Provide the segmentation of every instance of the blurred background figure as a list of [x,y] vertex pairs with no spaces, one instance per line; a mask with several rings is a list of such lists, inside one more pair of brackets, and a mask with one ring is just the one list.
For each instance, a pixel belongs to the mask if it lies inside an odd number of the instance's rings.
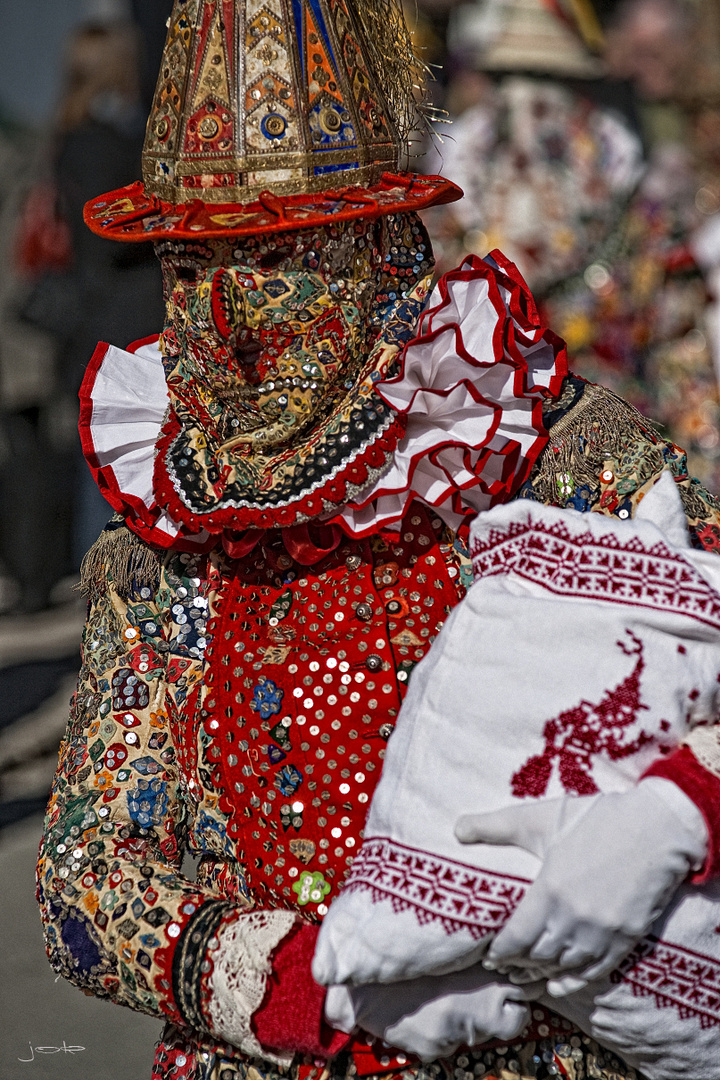
[[[87,231],[82,220],[83,204],[107,183],[128,184],[135,178],[144,134],[145,115],[140,96],[139,34],[130,23],[114,22],[81,24],[68,43],[64,91],[58,112],[46,185],[55,195],[57,216],[68,225],[69,248],[66,268],[48,265],[40,275],[25,304],[25,319],[53,334],[57,342],[55,402],[62,401],[75,427],[77,391],[85,368],[99,339],[127,343],[157,327],[162,319],[157,268],[150,245],[143,245],[122,256]],[[79,444],[73,431],[67,474],[72,476],[70,498],[69,569],[73,569],[105,523],[110,512],[81,457]],[[51,228],[51,222],[33,214],[34,191],[25,209],[29,228]]]
[[517,262],[530,283],[550,325],[567,339],[576,372],[612,387],[665,427],[666,434],[688,450],[690,468],[711,490],[720,491],[720,399],[717,393],[720,341],[712,294],[720,261],[720,228],[708,229],[708,220],[720,207],[720,117],[718,101],[720,41],[717,0],[629,0],[591,4],[591,0],[480,0],[455,7],[449,22],[449,67],[454,73],[444,98],[453,121],[444,144],[429,154],[428,169],[455,177],[467,193],[464,201],[435,213],[431,225],[446,270],[468,252],[484,253],[497,245]]
[[[45,807],[76,674],[84,601],[71,587],[78,579],[80,559],[113,512],[95,487],[79,448],[77,387],[99,339],[123,345],[161,330],[163,317],[159,268],[149,245],[123,251],[91,235],[82,222],[83,202],[112,186],[136,181],[146,122],[173,0],[23,0],[22,4],[3,4],[0,43],[0,533],[0,690],[0,830]],[[20,1030],[26,1016],[37,1015],[35,987],[43,982],[46,964],[31,902],[34,835],[28,835],[26,856],[27,936],[18,935],[17,971],[22,971],[9,1028]],[[0,861],[7,882],[13,880],[14,864],[0,841]],[[55,1013],[57,989],[50,979],[47,1011]],[[24,943],[33,933],[38,938],[36,951],[29,959]],[[68,1031],[81,1011],[69,1005]],[[118,1047],[125,1045],[125,1021],[118,1029]],[[78,1063],[68,1062],[68,1076],[79,1077]],[[1,842],[13,831],[0,832]]]
[[455,114],[444,143],[427,164],[457,178],[466,198],[441,215],[445,229],[442,257],[444,269],[456,265],[467,249],[484,253],[490,247],[498,247],[519,266],[532,289],[541,291],[580,269],[616,223],[627,198],[641,176],[642,150],[640,139],[620,113],[605,106],[604,66],[597,53],[603,40],[601,28],[587,0],[579,7],[582,19],[549,0],[484,0],[456,7],[450,20],[448,35],[453,80],[447,98],[448,110]]
[[699,4],[674,0],[621,0],[609,23],[605,48],[605,56],[611,77],[632,81],[641,100],[646,103],[673,103],[682,91],[684,80],[690,74],[697,45],[697,36]]
[[[25,198],[16,238],[17,267],[29,282],[20,309],[27,325],[47,334],[53,344],[53,362],[46,374],[43,398],[21,417],[5,411],[9,448],[4,467],[2,550],[5,564],[20,586],[18,604],[24,611],[44,608],[57,581],[77,570],[81,559],[111,514],[83,459],[77,434],[77,391],[99,339],[125,345],[162,328],[163,310],[159,270],[151,245],[128,245],[125,252],[88,232],[81,217],[84,203],[99,192],[133,182],[138,173],[147,109],[142,97],[142,38],[136,25],[113,18],[79,24],[67,42],[62,93],[44,157],[36,164],[37,180]],[[5,361],[17,365],[17,355]]]

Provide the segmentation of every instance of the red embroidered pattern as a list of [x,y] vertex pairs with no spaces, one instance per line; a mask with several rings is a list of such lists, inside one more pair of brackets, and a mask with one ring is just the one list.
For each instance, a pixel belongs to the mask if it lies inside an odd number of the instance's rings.
[[652,741],[652,736],[642,731],[633,741],[623,742],[624,729],[636,722],[638,712],[648,708],[640,699],[640,676],[644,666],[642,642],[628,631],[634,647],[628,647],[621,641],[616,642],[626,655],[636,655],[637,660],[632,673],[615,688],[607,692],[598,705],[584,701],[547,722],[543,731],[546,745],[542,754],[531,757],[512,777],[512,793],[518,797],[537,797],[545,795],[554,763],[557,759],[560,780],[565,790],[579,795],[594,794],[600,791],[591,775],[591,756],[604,752],[614,761],[630,756]]
[[524,895],[528,880],[478,869],[441,856],[430,854],[382,837],[365,841],[352,866],[343,891],[369,890],[375,902],[390,899],[393,911],[412,910],[421,925],[439,921],[448,934],[463,930],[468,931],[474,940],[495,932],[506,922]]
[[[390,900],[393,911],[412,911],[421,925],[437,922],[450,934],[463,930],[476,940],[499,930],[511,916],[531,882],[525,879],[483,870],[404,845],[385,837],[366,839],[353,864],[342,892],[366,890],[374,902]],[[682,1019],[697,1018],[702,1028],[720,1025],[720,962],[677,945],[649,936],[641,941],[610,977],[615,984],[626,982],[635,996],[653,996],[658,1008],[676,1008]]]
[[697,1018],[702,1029],[720,1025],[720,963],[707,957],[677,945],[667,943],[653,937],[648,937],[639,943],[611,977],[616,984],[622,981],[630,985],[635,996],[652,996],[658,1008],[677,1008],[681,1019]]
[[614,536],[595,537],[588,532],[577,537],[561,521],[550,526],[538,521],[513,522],[505,530],[491,530],[487,539],[473,541],[471,548],[475,578],[512,573],[540,585],[548,591],[559,595],[645,607],[688,616],[707,625],[720,629],[720,596],[682,556],[676,555],[660,542],[648,550],[637,536],[623,543]]

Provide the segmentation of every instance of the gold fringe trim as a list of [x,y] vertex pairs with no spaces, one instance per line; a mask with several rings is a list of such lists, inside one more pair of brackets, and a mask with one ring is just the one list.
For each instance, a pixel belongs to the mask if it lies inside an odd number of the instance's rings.
[[[429,68],[417,54],[405,16],[402,0],[353,0],[352,9],[363,31],[363,40],[376,81],[388,102],[390,113],[400,136],[403,154],[407,154],[407,142],[420,121],[429,130],[429,121],[441,118],[434,116],[425,82],[433,76]],[[405,167],[401,160],[400,167]]]
[[104,530],[83,559],[80,570],[80,582],[77,587],[92,603],[105,595],[110,583],[124,602],[138,596],[141,588],[150,588],[154,595],[160,585],[161,565],[159,553],[122,524],[121,526]]
[[634,407],[604,387],[588,384],[581,399],[551,428],[549,441],[539,460],[531,484],[542,501],[548,504],[556,503],[565,476],[571,477],[576,485],[586,484],[593,488],[599,485],[600,474],[607,459],[616,456],[619,447],[637,439],[639,429],[656,440],[654,424]]

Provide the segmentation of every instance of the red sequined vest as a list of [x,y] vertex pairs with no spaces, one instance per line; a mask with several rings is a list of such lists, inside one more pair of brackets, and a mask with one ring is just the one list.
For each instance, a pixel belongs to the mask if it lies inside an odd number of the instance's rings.
[[220,808],[229,815],[229,834],[238,843],[238,857],[245,865],[251,892],[265,906],[299,906],[307,916],[322,917],[348,871],[361,839],[370,799],[379,778],[384,754],[414,665],[423,658],[447,616],[463,594],[461,562],[452,534],[432,513],[414,503],[398,533],[363,541],[344,540],[333,552],[311,567],[300,567],[290,559],[277,532],[270,534],[250,555],[238,561],[218,598],[201,731],[216,790],[221,790]]

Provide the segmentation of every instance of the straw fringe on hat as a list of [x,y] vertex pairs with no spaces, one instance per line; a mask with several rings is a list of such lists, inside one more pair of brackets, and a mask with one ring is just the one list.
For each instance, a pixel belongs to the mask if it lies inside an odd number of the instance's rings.
[[409,34],[396,0],[175,0],[143,155],[143,181],[89,202],[85,219],[94,232],[124,240],[230,235],[308,227],[329,217],[341,220],[419,208],[460,198],[460,190],[442,177],[423,177],[400,171],[414,110],[413,91],[421,66],[413,57]]

